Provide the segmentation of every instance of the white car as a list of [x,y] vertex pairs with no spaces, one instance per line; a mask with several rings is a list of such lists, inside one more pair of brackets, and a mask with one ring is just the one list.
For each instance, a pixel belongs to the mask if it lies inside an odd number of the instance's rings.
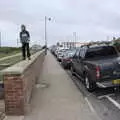
[[59,50],[57,54],[57,59],[60,63],[62,59],[63,58],[64,54],[67,49],[61,49],[63,50]]

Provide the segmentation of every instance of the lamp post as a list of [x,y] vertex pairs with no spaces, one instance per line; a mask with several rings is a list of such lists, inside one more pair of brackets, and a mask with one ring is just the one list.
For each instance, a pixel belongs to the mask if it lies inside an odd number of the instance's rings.
[[73,32],[73,45],[76,49],[76,32]]
[[51,21],[51,18],[48,18],[46,15],[45,18],[45,42],[46,52],[45,52],[47,55],[47,41],[48,43],[47,38],[47,21]]

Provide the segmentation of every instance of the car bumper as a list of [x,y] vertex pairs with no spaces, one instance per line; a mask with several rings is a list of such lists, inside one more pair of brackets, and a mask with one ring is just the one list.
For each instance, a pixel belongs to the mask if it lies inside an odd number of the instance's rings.
[[62,65],[67,68],[70,68],[71,64],[71,62],[62,62]]
[[107,80],[100,82],[102,81],[100,81],[96,83],[98,86],[106,88],[107,87],[113,87],[120,86],[120,78],[116,78],[116,79]]

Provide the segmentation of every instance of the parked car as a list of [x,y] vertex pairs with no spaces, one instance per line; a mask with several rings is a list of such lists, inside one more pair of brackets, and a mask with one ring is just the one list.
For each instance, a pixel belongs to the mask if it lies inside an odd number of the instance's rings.
[[61,63],[62,65],[65,69],[70,69],[71,65],[72,58],[75,53],[75,49],[73,50],[69,50],[64,53]]
[[113,46],[96,46],[92,47],[93,46],[89,47],[84,47],[76,50],[76,52],[72,59],[72,63],[71,68],[72,74],[74,74],[78,75],[85,84],[85,88],[86,87],[88,91],[94,91],[96,87],[96,84],[103,87],[119,86],[120,84],[120,58],[117,51],[116,50]]
[[52,54],[55,55],[55,52],[57,48],[58,47],[54,45],[54,47],[53,45],[50,49]]
[[65,49],[63,45],[60,45],[59,47],[58,45],[55,51],[55,56],[58,57],[58,55],[59,53],[62,54],[60,53],[68,48]]
[[68,49],[61,49],[63,50],[59,50],[57,53],[57,59],[60,63],[62,59],[64,54]]

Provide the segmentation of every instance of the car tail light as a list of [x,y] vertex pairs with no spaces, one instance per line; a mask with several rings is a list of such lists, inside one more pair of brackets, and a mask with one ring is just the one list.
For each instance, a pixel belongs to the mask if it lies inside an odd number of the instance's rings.
[[63,58],[64,61],[70,61],[70,59],[68,58]]
[[71,59],[69,58],[67,59],[65,60],[67,61],[71,61]]
[[100,67],[98,65],[96,68],[96,78],[99,79],[100,77]]

